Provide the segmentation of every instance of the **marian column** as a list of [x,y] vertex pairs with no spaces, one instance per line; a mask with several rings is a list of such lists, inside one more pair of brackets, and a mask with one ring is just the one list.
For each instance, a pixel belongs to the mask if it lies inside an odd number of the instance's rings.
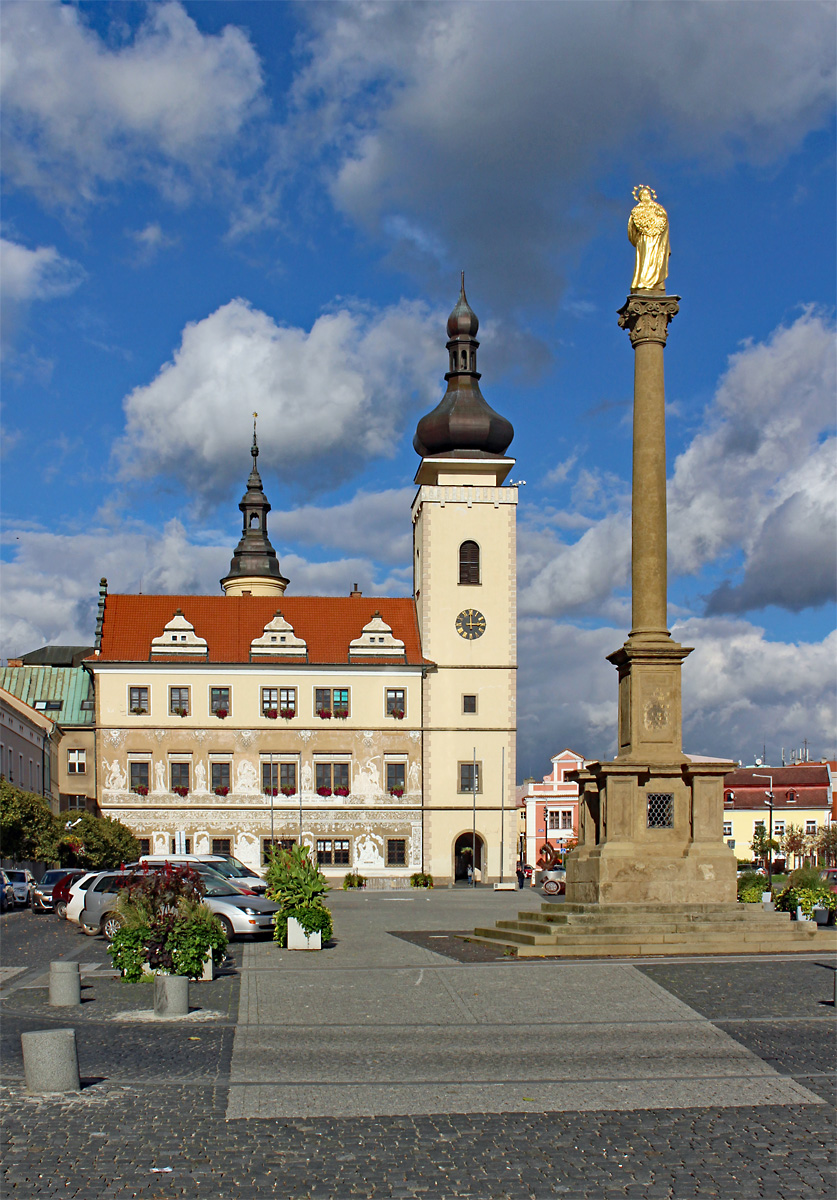
[[619,672],[618,749],[614,761],[592,763],[577,775],[582,790],[579,846],[567,859],[567,898],[568,902],[610,904],[697,904],[735,901],[735,858],[722,839],[723,777],[733,763],[693,762],[682,749],[681,665],[691,650],[674,642],[667,627],[667,543],[664,356],[669,324],[678,312],[678,297],[665,295],[669,253],[669,220],[652,189],[644,186],[633,191],[638,201],[629,218],[628,235],[637,252],[631,292],[619,313],[619,324],[629,332],[634,352],[633,469],[632,488],[632,627],[625,645],[608,657]]

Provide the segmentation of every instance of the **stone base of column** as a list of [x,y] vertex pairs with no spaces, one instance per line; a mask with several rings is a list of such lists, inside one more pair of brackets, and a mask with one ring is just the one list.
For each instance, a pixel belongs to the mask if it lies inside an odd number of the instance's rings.
[[593,764],[575,775],[581,786],[579,846],[567,855],[567,903],[610,905],[669,905],[673,906],[736,903],[736,857],[722,839],[723,803],[723,778],[732,763],[693,763],[683,755],[678,763],[638,763],[619,760]]

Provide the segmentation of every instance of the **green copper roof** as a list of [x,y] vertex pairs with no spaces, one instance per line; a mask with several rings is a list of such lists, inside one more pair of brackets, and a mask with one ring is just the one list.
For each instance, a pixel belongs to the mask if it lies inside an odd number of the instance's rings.
[[[93,708],[82,708],[83,703],[93,698],[91,678],[82,667],[54,667],[37,665],[20,667],[0,667],[0,685],[16,697],[61,725],[93,725],[95,717]],[[52,706],[60,702],[59,708]]]

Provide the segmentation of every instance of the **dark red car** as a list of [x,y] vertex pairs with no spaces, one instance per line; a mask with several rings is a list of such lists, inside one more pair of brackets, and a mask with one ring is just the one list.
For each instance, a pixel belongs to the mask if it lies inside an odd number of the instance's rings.
[[53,910],[59,918],[66,919],[66,911],[69,898],[70,887],[87,872],[80,870],[70,870],[52,889]]

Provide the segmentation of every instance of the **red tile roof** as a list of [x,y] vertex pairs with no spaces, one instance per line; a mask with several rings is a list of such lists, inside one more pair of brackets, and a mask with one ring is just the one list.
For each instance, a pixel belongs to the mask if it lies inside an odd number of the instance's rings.
[[[341,664],[349,662],[349,643],[358,636],[377,610],[392,629],[394,636],[404,642],[406,662],[414,665],[430,661],[422,658],[415,606],[412,598],[372,597],[323,597],[151,595],[110,594],[106,596],[100,661],[142,662],[151,660],[151,644],[179,608],[198,634],[208,642],[208,655],[154,656],[153,660],[229,663],[250,662],[250,646],[279,609],[298,635],[307,642],[308,663]],[[254,656],[253,662],[298,664],[305,659]],[[364,665],[402,663],[401,657],[363,659]]]
[[[830,803],[828,767],[824,764],[805,763],[784,767],[743,768],[728,773],[724,778],[725,797],[732,790],[735,796],[732,806],[736,809],[766,808],[765,791],[771,786],[766,776],[771,776],[775,807],[791,811],[795,808],[828,807]],[[789,802],[789,792],[794,792],[796,802]]]

